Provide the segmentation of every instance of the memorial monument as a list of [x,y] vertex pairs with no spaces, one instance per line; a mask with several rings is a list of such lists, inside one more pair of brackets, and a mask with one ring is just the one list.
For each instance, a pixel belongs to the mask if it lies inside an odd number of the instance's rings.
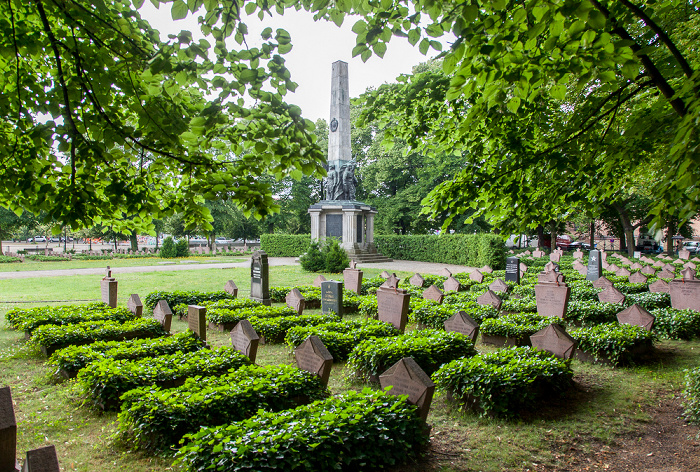
[[356,161],[352,159],[350,133],[351,128],[348,71],[348,63],[341,61],[335,61],[332,66],[332,74],[327,176],[324,182],[324,199],[310,207],[308,211],[311,216],[311,239],[321,241],[328,237],[337,238],[349,257],[358,262],[382,262],[391,260],[378,253],[374,241],[374,218],[377,212],[376,208],[356,200],[356,190],[358,182],[355,173]]

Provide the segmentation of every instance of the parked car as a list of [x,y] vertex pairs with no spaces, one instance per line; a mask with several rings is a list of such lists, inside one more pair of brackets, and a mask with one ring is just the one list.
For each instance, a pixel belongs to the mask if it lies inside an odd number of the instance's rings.
[[683,249],[687,250],[692,254],[698,254],[698,253],[700,249],[700,242],[696,241],[688,241],[683,244]]
[[577,249],[586,250],[590,250],[590,244],[577,241],[571,243],[564,249],[567,250],[574,251]]
[[41,242],[45,242],[47,241],[46,237],[42,236],[35,236],[34,238],[34,242],[38,243]]
[[34,242],[34,238],[32,237],[31,237],[27,239],[28,244],[29,243]]
[[55,243],[61,242],[61,238],[56,236],[55,237],[51,237],[49,240],[50,242]]
[[230,243],[231,241],[224,237],[219,237],[215,238],[215,243],[219,245],[225,245]]

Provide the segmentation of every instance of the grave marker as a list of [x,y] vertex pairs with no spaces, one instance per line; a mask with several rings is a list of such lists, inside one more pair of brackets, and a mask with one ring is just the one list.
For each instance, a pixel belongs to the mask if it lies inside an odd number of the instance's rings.
[[488,265],[484,265],[480,270],[481,273],[485,273],[489,274],[493,273],[493,269]]
[[563,318],[565,316],[570,296],[570,287],[563,283],[558,281],[558,275],[551,271],[549,277],[540,277],[538,283],[535,287],[535,295],[538,315],[543,316]]
[[117,308],[117,287],[118,283],[116,279],[112,277],[111,269],[107,265],[107,273],[105,277],[101,280],[101,297],[103,302],[113,308]]
[[418,273],[416,273],[409,279],[409,283],[413,286],[417,287],[422,288],[425,282],[424,278]]
[[634,251],[633,253],[633,257],[636,259],[640,259],[641,255],[641,252],[639,251]]
[[600,251],[596,250],[591,250],[589,254],[589,259],[588,263],[586,276],[586,280],[596,281],[601,277],[602,273],[602,262],[601,258]]
[[328,280],[322,275],[318,275],[314,281],[313,281],[312,285],[316,287],[321,287],[322,282],[324,282]]
[[447,268],[443,268],[440,272],[439,276],[440,275],[447,277],[448,277],[452,276],[452,272],[448,269]]
[[640,326],[648,331],[652,330],[655,319],[655,316],[642,307],[641,307],[635,303],[628,308],[620,312],[616,315],[619,323]]
[[653,283],[649,285],[649,291],[653,293],[670,293],[670,288],[668,283],[660,279],[658,279]]
[[387,277],[385,281],[380,287],[387,288],[397,288],[400,280],[396,275],[394,272]]
[[544,252],[538,249],[532,252],[532,256],[535,258],[540,258],[544,256],[545,254]]
[[606,270],[607,270],[614,273],[618,271],[620,269],[617,265],[613,263],[608,266]]
[[561,256],[562,255],[557,252],[552,252],[550,255],[550,262],[560,262]]
[[479,296],[476,300],[478,304],[483,305],[492,305],[495,309],[499,310],[502,303],[502,301],[492,290],[487,290],[486,292]]
[[154,308],[153,313],[153,317],[162,325],[164,330],[170,332],[172,320],[172,312],[166,300],[160,300]]
[[658,279],[671,279],[675,278],[675,273],[667,270],[665,268],[660,271],[660,272],[656,274]]
[[138,317],[141,317],[143,313],[143,305],[138,294],[131,294],[127,302],[127,308]]
[[521,268],[520,259],[516,257],[508,257],[506,260],[506,267],[505,280],[508,281],[514,282],[518,285],[520,282],[520,272]]
[[22,472],[60,472],[60,469],[56,451],[54,446],[51,445],[28,451],[27,452],[27,457],[22,468]]
[[675,266],[669,263],[666,263],[662,268],[662,269],[672,273],[675,273],[676,268],[675,267]]
[[5,472],[14,472],[19,470],[16,460],[16,450],[17,428],[10,386],[0,388],[0,471]]
[[658,261],[654,261],[652,265],[654,266],[652,267],[659,267],[659,268],[664,266],[666,264],[661,260],[656,260]]
[[255,363],[260,337],[255,331],[249,320],[243,319],[236,324],[230,333],[233,348],[248,357],[252,363]]
[[458,311],[444,322],[444,326],[446,331],[458,332],[468,337],[473,342],[475,342],[478,335],[479,324],[474,320],[464,311]]
[[610,285],[602,291],[598,293],[598,298],[600,302],[604,302],[616,304],[623,304],[626,298],[624,294],[614,287],[615,286]]
[[361,292],[363,275],[363,271],[353,268],[347,268],[343,272],[344,287],[351,291],[352,291],[359,295]]
[[681,249],[678,254],[679,259],[686,260],[688,260],[690,257],[690,252],[686,249]]
[[435,388],[435,385],[428,376],[412,358],[406,357],[399,361],[379,376],[381,388],[393,387],[387,392],[392,395],[408,395],[408,402],[417,406],[419,417],[426,422]]
[[443,284],[444,290],[450,292],[457,292],[460,290],[461,286],[460,282],[455,278],[451,275]]
[[333,362],[333,357],[324,345],[318,336],[310,336],[296,348],[294,352],[296,364],[299,369],[308,371],[320,377],[322,383],[327,386]]
[[188,305],[188,328],[196,334],[201,340],[206,342],[206,307],[202,306],[194,305]]
[[436,285],[432,285],[422,292],[423,299],[436,301],[438,304],[442,304],[444,297],[443,293]]
[[643,268],[644,266],[638,262],[634,262],[630,267],[630,269],[635,270],[639,270]]
[[695,263],[688,261],[682,266],[685,268],[697,269],[697,267]]
[[380,276],[385,279],[389,277],[391,275],[385,270],[381,272]]
[[261,250],[258,250],[253,253],[251,260],[251,293],[250,298],[267,306],[271,306],[271,302],[269,292],[269,273],[268,254]]
[[474,270],[474,271],[470,273],[469,278],[474,281],[478,283],[482,283],[484,278],[483,274],[478,270]]
[[653,275],[656,273],[656,269],[655,269],[651,266],[647,266],[649,265],[645,266],[639,271],[643,274],[649,275]]
[[622,267],[621,267],[616,271],[616,275],[619,276],[624,277],[628,277],[632,274],[628,270]]
[[592,283],[593,287],[601,289],[603,289],[609,286],[613,286],[613,284],[610,280],[603,276],[603,277],[598,278],[595,282]]
[[683,279],[672,280],[669,284],[669,291],[671,299],[671,306],[675,309],[690,309],[696,311],[700,311],[700,281],[695,278],[694,270],[686,268],[683,272]]
[[565,330],[560,324],[553,323],[530,336],[531,343],[533,347],[542,350],[547,351],[562,359],[571,359],[575,351],[577,343]]
[[233,280],[228,280],[225,285],[224,290],[227,293],[231,295],[235,298],[237,298],[238,291],[238,287],[237,286]]
[[496,279],[489,285],[489,289],[495,292],[507,292],[509,288],[505,281],[501,279]]
[[321,304],[322,314],[334,313],[340,316],[343,316],[343,283],[338,281],[331,280],[323,282],[321,287],[322,295]]
[[409,307],[410,295],[405,289],[401,289],[380,287],[377,291],[378,313],[378,319],[391,324],[403,333],[407,322],[407,318]]
[[305,307],[305,299],[301,293],[297,288],[293,288],[286,296],[285,299],[286,305],[296,311],[298,315],[302,315]]
[[640,272],[635,272],[628,277],[628,281],[631,283],[639,283],[646,284],[647,282],[647,277]]
[[574,259],[582,259],[584,254],[583,254],[582,250],[578,248],[574,251],[573,255]]

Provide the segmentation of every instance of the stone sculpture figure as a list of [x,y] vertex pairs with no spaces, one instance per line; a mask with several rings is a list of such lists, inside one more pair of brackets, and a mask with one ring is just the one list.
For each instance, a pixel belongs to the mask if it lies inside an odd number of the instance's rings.
[[356,194],[356,187],[358,182],[355,176],[355,168],[356,162],[353,160],[339,168],[335,165],[330,165],[327,173],[325,189],[326,191],[326,199],[335,201],[340,200],[355,200]]

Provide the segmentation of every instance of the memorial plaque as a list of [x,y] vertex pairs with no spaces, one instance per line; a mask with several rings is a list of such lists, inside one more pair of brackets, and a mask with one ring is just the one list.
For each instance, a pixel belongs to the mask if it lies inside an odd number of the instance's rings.
[[343,283],[338,281],[331,280],[322,283],[321,289],[322,293],[321,306],[322,310],[322,314],[334,313],[340,316],[343,316]]
[[505,281],[501,279],[496,279],[489,285],[489,289],[495,292],[507,292],[509,288]]
[[106,267],[107,274],[101,281],[101,296],[102,302],[113,308],[117,308],[117,293],[118,283],[116,279],[112,277],[111,270],[109,266]]
[[493,273],[493,269],[488,265],[484,265],[480,270],[480,271],[483,275],[485,273],[489,274]]
[[302,315],[305,307],[305,299],[301,293],[297,288],[293,288],[286,296],[285,299],[286,305],[297,312],[298,315]]
[[617,276],[626,277],[628,277],[632,274],[628,270],[622,267],[615,271],[615,272]]
[[685,249],[681,249],[678,254],[679,259],[685,260],[689,260],[690,256],[690,252],[689,251]]
[[602,261],[600,255],[600,251],[596,250],[591,250],[589,254],[589,259],[587,268],[586,279],[587,280],[595,281],[602,276]]
[[332,237],[342,239],[343,235],[343,214],[326,214],[326,238]]
[[649,285],[649,291],[653,293],[670,293],[669,283],[659,279]]
[[662,269],[661,271],[656,274],[657,278],[664,279],[671,279],[675,278],[675,273],[667,270],[666,269]]
[[618,323],[639,326],[651,332],[656,317],[642,307],[641,307],[635,303],[633,305],[617,314]]
[[458,311],[444,322],[444,327],[446,331],[458,332],[468,337],[473,342],[475,342],[478,335],[479,324],[474,320],[464,311]]
[[424,299],[436,301],[438,304],[442,304],[444,297],[443,292],[435,285],[431,285],[430,287],[423,291],[422,295]]
[[561,256],[562,255],[557,252],[554,252],[550,254],[550,261],[553,262],[560,262]]
[[344,284],[345,288],[356,293],[356,294],[360,295],[362,287],[363,271],[356,269],[352,268],[348,268],[343,271]]
[[192,305],[188,305],[188,328],[196,334],[201,340],[206,342],[206,307],[202,306]]
[[626,296],[612,285],[607,287],[602,291],[598,293],[598,298],[600,302],[603,302],[617,304],[623,304],[625,300]]
[[514,282],[518,284],[520,283],[520,274],[521,266],[520,259],[516,257],[508,257],[506,260],[506,267],[505,280],[508,281]]
[[484,278],[482,273],[478,270],[474,270],[474,271],[470,273],[469,278],[474,281],[478,283],[482,283]]
[[576,249],[573,254],[574,259],[582,259],[584,254],[580,249]]
[[252,363],[255,363],[260,337],[255,331],[249,320],[243,319],[238,322],[230,333],[233,348],[237,351],[242,353],[250,359]]
[[28,451],[27,452],[27,456],[22,468],[22,472],[60,472],[60,469],[56,451],[54,446],[51,445]]
[[634,251],[633,253],[633,257],[636,259],[640,259],[641,255],[641,252],[639,251]]
[[318,275],[314,281],[313,281],[312,285],[320,288],[322,283],[328,280],[322,275]]
[[476,298],[476,302],[481,305],[492,305],[495,309],[499,310],[502,303],[502,301],[492,290],[488,290],[484,293]]
[[565,330],[561,325],[554,323],[530,336],[530,340],[533,347],[553,354],[557,357],[564,359],[571,359],[575,351],[577,343]]
[[448,269],[447,268],[443,268],[440,272],[439,276],[440,275],[445,277],[449,277],[452,276],[452,272]]
[[648,266],[643,267],[640,272],[643,274],[649,275],[653,275],[656,273],[656,269],[651,266],[650,266],[646,265]]
[[461,286],[460,282],[455,278],[451,275],[443,284],[444,290],[448,292],[457,292],[460,290]]
[[233,280],[228,280],[225,285],[224,290],[227,293],[231,295],[235,298],[237,298],[238,291],[238,287],[237,286]]
[[269,273],[268,254],[261,250],[258,250],[253,253],[251,260],[251,293],[250,298],[267,306],[271,306],[271,302],[269,292]]
[[700,311],[700,281],[694,279],[690,280],[682,279],[677,280],[672,280],[669,284],[669,291],[671,299],[671,304],[672,308],[681,310],[684,309],[690,309],[696,311]]
[[603,289],[609,286],[613,286],[613,284],[610,280],[605,277],[601,277],[592,283],[593,287],[601,289]]
[[535,295],[538,315],[543,316],[564,318],[570,296],[570,287],[564,285],[560,285],[548,283],[541,283],[535,286]]
[[10,386],[0,388],[0,471],[14,472],[19,470],[16,460],[17,427],[11,393]]
[[172,320],[172,312],[166,300],[160,300],[154,308],[153,313],[153,317],[162,325],[164,330],[170,332]]
[[400,280],[396,275],[395,273],[391,273],[386,279],[386,281],[379,287],[388,288],[397,288],[400,281]]
[[309,372],[320,377],[322,383],[327,386],[333,362],[333,357],[324,345],[318,336],[313,335],[309,337],[296,348],[294,352],[295,360],[298,368]]
[[435,388],[435,385],[428,376],[412,358],[408,357],[400,360],[379,376],[381,388],[384,389],[390,386],[393,387],[387,392],[392,395],[407,395],[409,403],[417,406],[419,417],[426,422]]
[[544,256],[545,254],[544,252],[538,249],[532,252],[532,256],[535,258],[540,258]]
[[418,273],[416,273],[409,279],[409,283],[413,286],[421,288],[424,286],[425,281],[423,277]]
[[127,302],[127,308],[138,317],[142,317],[143,313],[143,305],[138,294],[131,294]]
[[647,282],[647,277],[640,272],[635,272],[628,277],[628,281],[631,283],[646,284]]
[[403,333],[407,322],[408,312],[409,308],[410,294],[404,289],[386,288],[380,287],[377,291],[378,313],[378,319],[391,324]]

